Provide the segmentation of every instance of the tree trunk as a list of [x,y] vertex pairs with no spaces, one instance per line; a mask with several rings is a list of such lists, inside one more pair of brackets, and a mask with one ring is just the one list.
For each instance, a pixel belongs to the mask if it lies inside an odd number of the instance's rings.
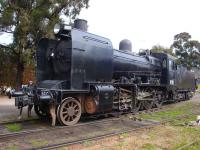
[[22,84],[23,80],[24,67],[24,63],[20,61],[18,61],[17,68],[16,82],[16,89],[19,90]]

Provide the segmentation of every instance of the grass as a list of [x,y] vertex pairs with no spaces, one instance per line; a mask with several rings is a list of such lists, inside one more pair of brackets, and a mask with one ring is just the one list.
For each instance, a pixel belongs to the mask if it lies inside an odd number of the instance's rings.
[[[181,104],[177,104],[177,106],[166,109],[159,112],[154,112],[150,114],[140,114],[139,117],[143,119],[148,119],[160,121],[163,121],[169,118],[171,121],[165,125],[157,126],[154,128],[140,132],[128,133],[119,134],[119,138],[116,138],[113,142],[110,140],[103,141],[103,143],[96,143],[93,141],[89,141],[87,140],[83,142],[83,148],[88,149],[92,149],[93,145],[99,144],[102,149],[114,149],[118,150],[125,149],[129,150],[136,149],[148,150],[161,149],[167,149],[174,150],[184,146],[194,141],[198,141],[188,147],[182,149],[185,150],[200,150],[200,127],[195,127],[187,126],[187,122],[196,120],[196,115],[200,114],[200,105],[189,101]],[[41,140],[37,139],[30,142],[34,148],[37,148],[48,144],[48,141]],[[111,127],[105,131],[112,131],[116,130],[115,128]],[[98,131],[91,134],[93,136],[100,133]],[[59,150],[64,150],[65,148]]]
[[[139,114],[139,118],[145,119],[149,119],[159,121],[164,121],[170,119],[170,122],[163,125],[157,126],[151,129],[139,132],[129,133],[120,134],[118,139],[112,142],[108,142],[104,141],[102,144],[98,143],[89,144],[88,142],[83,143],[88,149],[92,149],[93,145],[100,144],[103,149],[109,149],[109,148],[118,150],[125,149],[130,150],[134,149],[139,150],[147,150],[166,149],[175,150],[193,142],[194,141],[198,141],[182,149],[184,150],[200,150],[200,127],[194,126],[189,126],[186,124],[190,121],[195,121],[198,114],[200,115],[200,104],[189,101],[181,103],[169,108],[163,110],[158,112],[154,112],[150,114]],[[110,127],[109,130],[113,130]]]
[[[187,123],[191,121],[195,121],[198,114],[199,113],[200,114],[199,104],[196,104],[191,102],[187,102],[185,103],[176,107],[165,110],[159,112],[155,112],[150,114],[140,114],[139,117],[143,119],[149,119],[163,122],[161,121],[169,120],[169,121],[166,125],[168,128],[163,131],[150,131],[148,134],[152,141],[157,140],[159,140],[160,136],[168,138],[172,138],[167,141],[171,144],[171,149],[177,149],[194,141],[195,140],[197,140],[197,142],[186,148],[185,149],[195,150],[200,149],[200,128],[196,127],[187,126]],[[150,144],[146,143],[148,144],[144,144],[143,148],[148,150],[155,149],[156,149],[155,145]]]
[[49,141],[41,140],[32,140],[31,143],[32,146],[36,148],[44,146],[49,143],[47,142]]
[[112,146],[113,148],[118,150],[119,148],[119,150],[123,149],[127,149],[128,142],[124,141],[120,141],[116,143]]
[[[177,130],[176,130],[174,134],[177,134],[177,138],[178,137],[176,141],[175,139],[172,143],[173,147],[173,149],[177,149],[191,143],[195,141],[197,141],[197,143],[200,142],[200,129],[193,127],[176,127]],[[199,147],[196,147],[196,149],[199,149],[200,148],[199,145],[195,145]],[[190,145],[189,147],[191,147]]]
[[[186,125],[191,121],[195,121],[197,115],[200,115],[200,103],[193,101],[187,101],[183,103],[179,103],[171,107],[158,112],[154,112],[150,114],[138,114],[137,118],[154,120],[157,121],[170,121],[162,125],[156,126],[153,128],[147,130],[135,132],[120,134],[118,139],[113,138],[113,143],[111,139],[102,143],[96,143],[90,144],[87,142],[83,143],[88,149],[92,149],[94,145],[98,145],[99,144],[102,149],[109,149],[109,148],[118,150],[125,149],[130,150],[134,149],[139,150],[147,150],[166,149],[175,150],[182,147],[192,143],[192,144],[182,149],[185,150],[200,150],[200,127],[196,126],[190,126]],[[107,130],[113,130],[112,127]],[[196,141],[195,144],[191,142]]]
[[149,150],[154,150],[155,148],[155,146],[149,143],[145,144],[142,146],[142,149]]
[[156,127],[148,131],[146,131],[140,134],[135,135],[134,140],[135,138],[137,142],[135,143],[129,143],[128,147],[131,147],[138,143],[140,144],[136,149],[148,150],[161,149],[166,149],[175,150],[186,145],[191,143],[192,142],[197,140],[197,143],[191,144],[193,145],[186,147],[188,148],[184,148],[184,150],[189,150],[187,149],[194,150],[199,150],[200,148],[200,129],[198,128],[193,127],[175,126],[168,125],[166,126],[162,126]]
[[121,135],[120,133],[120,138],[125,138],[131,136],[127,133],[122,133]]
[[7,150],[20,150],[19,147],[15,146],[10,146],[12,147],[8,147]]
[[87,140],[86,139],[83,143],[84,146],[87,147],[91,145],[93,143],[91,141]]
[[[143,114],[139,115],[140,118],[147,119],[155,120],[159,121],[172,120],[169,123],[172,125],[176,125],[183,124],[196,119],[196,116],[194,114],[194,110],[198,110],[199,106],[200,105],[196,105],[190,102],[189,102],[175,108],[172,108],[167,110],[156,112],[149,114]],[[200,113],[200,109],[198,112]]]
[[18,132],[22,130],[22,125],[20,124],[7,124],[9,125],[5,125],[6,129],[11,132]]
[[182,149],[185,150],[199,150],[200,146],[200,141],[198,142],[197,142],[193,144],[189,147],[185,148]]

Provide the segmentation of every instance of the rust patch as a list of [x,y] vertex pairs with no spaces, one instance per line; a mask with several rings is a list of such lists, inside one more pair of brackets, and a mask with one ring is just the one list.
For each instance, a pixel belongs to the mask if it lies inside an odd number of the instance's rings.
[[95,101],[92,96],[88,96],[86,99],[85,104],[85,109],[87,113],[92,114],[96,112],[97,110],[97,106]]

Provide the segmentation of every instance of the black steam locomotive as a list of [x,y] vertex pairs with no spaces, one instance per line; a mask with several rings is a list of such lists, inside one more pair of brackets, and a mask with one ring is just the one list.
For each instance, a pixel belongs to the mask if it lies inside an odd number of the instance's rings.
[[56,117],[62,125],[72,125],[77,123],[82,115],[88,115],[105,114],[113,112],[132,112],[144,109],[150,109],[154,107],[159,107],[164,102],[172,100],[177,101],[190,99],[190,95],[195,86],[194,74],[182,66],[175,64],[175,57],[165,53],[151,53],[148,51],[142,51],[138,54],[131,53],[132,47],[130,40],[124,40],[120,42],[119,50],[114,49],[110,40],[106,38],[96,35],[87,32],[87,21],[78,19],[74,21],[74,26],[71,30],[68,26],[60,25],[56,25],[55,32],[56,39],[44,38],[40,40],[36,54],[37,61],[36,74],[37,82],[30,95],[25,96],[25,93],[16,95],[16,105],[22,107],[30,104],[34,105],[35,112],[41,117],[47,117],[50,113],[55,122]]

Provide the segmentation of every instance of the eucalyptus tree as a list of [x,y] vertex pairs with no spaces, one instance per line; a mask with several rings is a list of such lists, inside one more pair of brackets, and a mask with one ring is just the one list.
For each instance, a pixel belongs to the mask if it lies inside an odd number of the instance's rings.
[[167,48],[163,46],[159,45],[154,45],[151,49],[152,52],[163,52],[169,54],[174,55],[171,48]]
[[16,65],[16,86],[19,87],[22,83],[24,69],[25,65],[33,64],[33,59],[32,57],[36,48],[37,43],[41,37],[53,37],[54,35],[52,31],[54,26],[57,22],[61,21],[60,15],[65,15],[72,20],[79,14],[82,8],[87,8],[89,0],[0,0],[0,26],[1,32],[9,33],[13,34],[13,40],[9,47],[12,53],[12,58]]
[[174,41],[171,47],[175,53],[178,58],[178,62],[182,64],[183,64],[189,68],[195,67],[200,68],[200,45],[199,41],[195,40],[191,40],[191,36],[190,34],[186,32],[182,32],[174,36]]

